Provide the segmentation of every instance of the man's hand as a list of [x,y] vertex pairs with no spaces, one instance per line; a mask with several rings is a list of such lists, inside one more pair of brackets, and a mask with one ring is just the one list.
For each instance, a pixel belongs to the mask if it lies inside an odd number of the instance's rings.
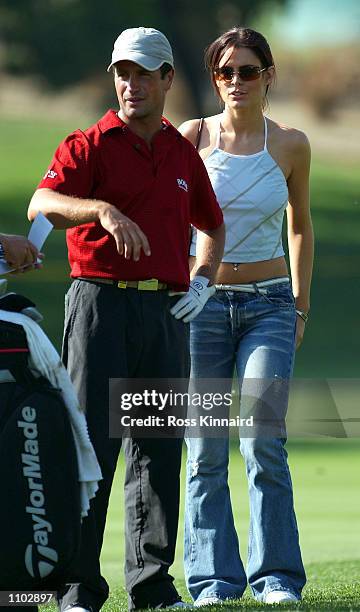
[[146,256],[151,255],[150,245],[146,236],[136,223],[121,213],[116,207],[110,205],[105,207],[100,211],[99,220],[101,224],[114,238],[116,242],[117,250],[120,255],[124,254],[126,260],[131,258],[135,261],[139,261],[141,248]]
[[28,271],[36,267],[41,267],[41,264],[38,263],[38,259],[42,259],[43,254],[38,252],[37,248],[24,236],[14,235],[0,234],[0,242],[3,248],[5,261],[6,261],[10,268],[14,268],[13,273],[24,272]]
[[214,294],[216,290],[214,286],[208,287],[209,279],[202,276],[195,276],[190,283],[189,290],[173,307],[170,311],[172,315],[174,315],[176,319],[182,319],[186,323],[191,321],[200,313],[208,299]]

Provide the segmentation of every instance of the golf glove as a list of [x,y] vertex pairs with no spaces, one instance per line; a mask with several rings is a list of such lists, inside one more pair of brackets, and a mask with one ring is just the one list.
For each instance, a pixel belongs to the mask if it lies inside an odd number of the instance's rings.
[[191,280],[188,292],[181,298],[177,302],[170,311],[173,316],[177,319],[182,319],[186,323],[191,321],[200,313],[207,301],[216,291],[215,286],[208,286],[209,282],[208,278],[201,276],[196,276]]

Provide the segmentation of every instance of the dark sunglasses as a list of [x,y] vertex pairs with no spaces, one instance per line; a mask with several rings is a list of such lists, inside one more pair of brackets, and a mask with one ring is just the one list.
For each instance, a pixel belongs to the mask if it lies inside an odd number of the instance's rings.
[[218,80],[227,82],[231,82],[236,74],[244,81],[250,81],[257,80],[260,76],[262,72],[266,71],[269,67],[262,68],[255,66],[250,65],[242,66],[236,71],[233,67],[229,66],[218,67],[214,72]]

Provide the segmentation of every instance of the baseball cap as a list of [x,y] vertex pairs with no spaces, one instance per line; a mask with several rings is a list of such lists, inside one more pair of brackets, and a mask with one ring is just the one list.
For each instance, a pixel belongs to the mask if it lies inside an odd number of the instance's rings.
[[110,71],[112,65],[121,60],[127,60],[135,62],[147,70],[153,71],[159,68],[165,62],[174,67],[174,61],[171,46],[165,35],[158,30],[153,28],[141,27],[125,29],[118,37],[115,42],[110,66],[106,70]]

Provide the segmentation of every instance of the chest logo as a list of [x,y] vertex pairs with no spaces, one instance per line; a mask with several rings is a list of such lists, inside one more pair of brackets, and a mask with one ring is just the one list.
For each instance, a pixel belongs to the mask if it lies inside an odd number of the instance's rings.
[[186,179],[179,178],[177,179],[178,187],[182,189],[186,192],[188,192],[188,186],[186,181],[184,180]]

